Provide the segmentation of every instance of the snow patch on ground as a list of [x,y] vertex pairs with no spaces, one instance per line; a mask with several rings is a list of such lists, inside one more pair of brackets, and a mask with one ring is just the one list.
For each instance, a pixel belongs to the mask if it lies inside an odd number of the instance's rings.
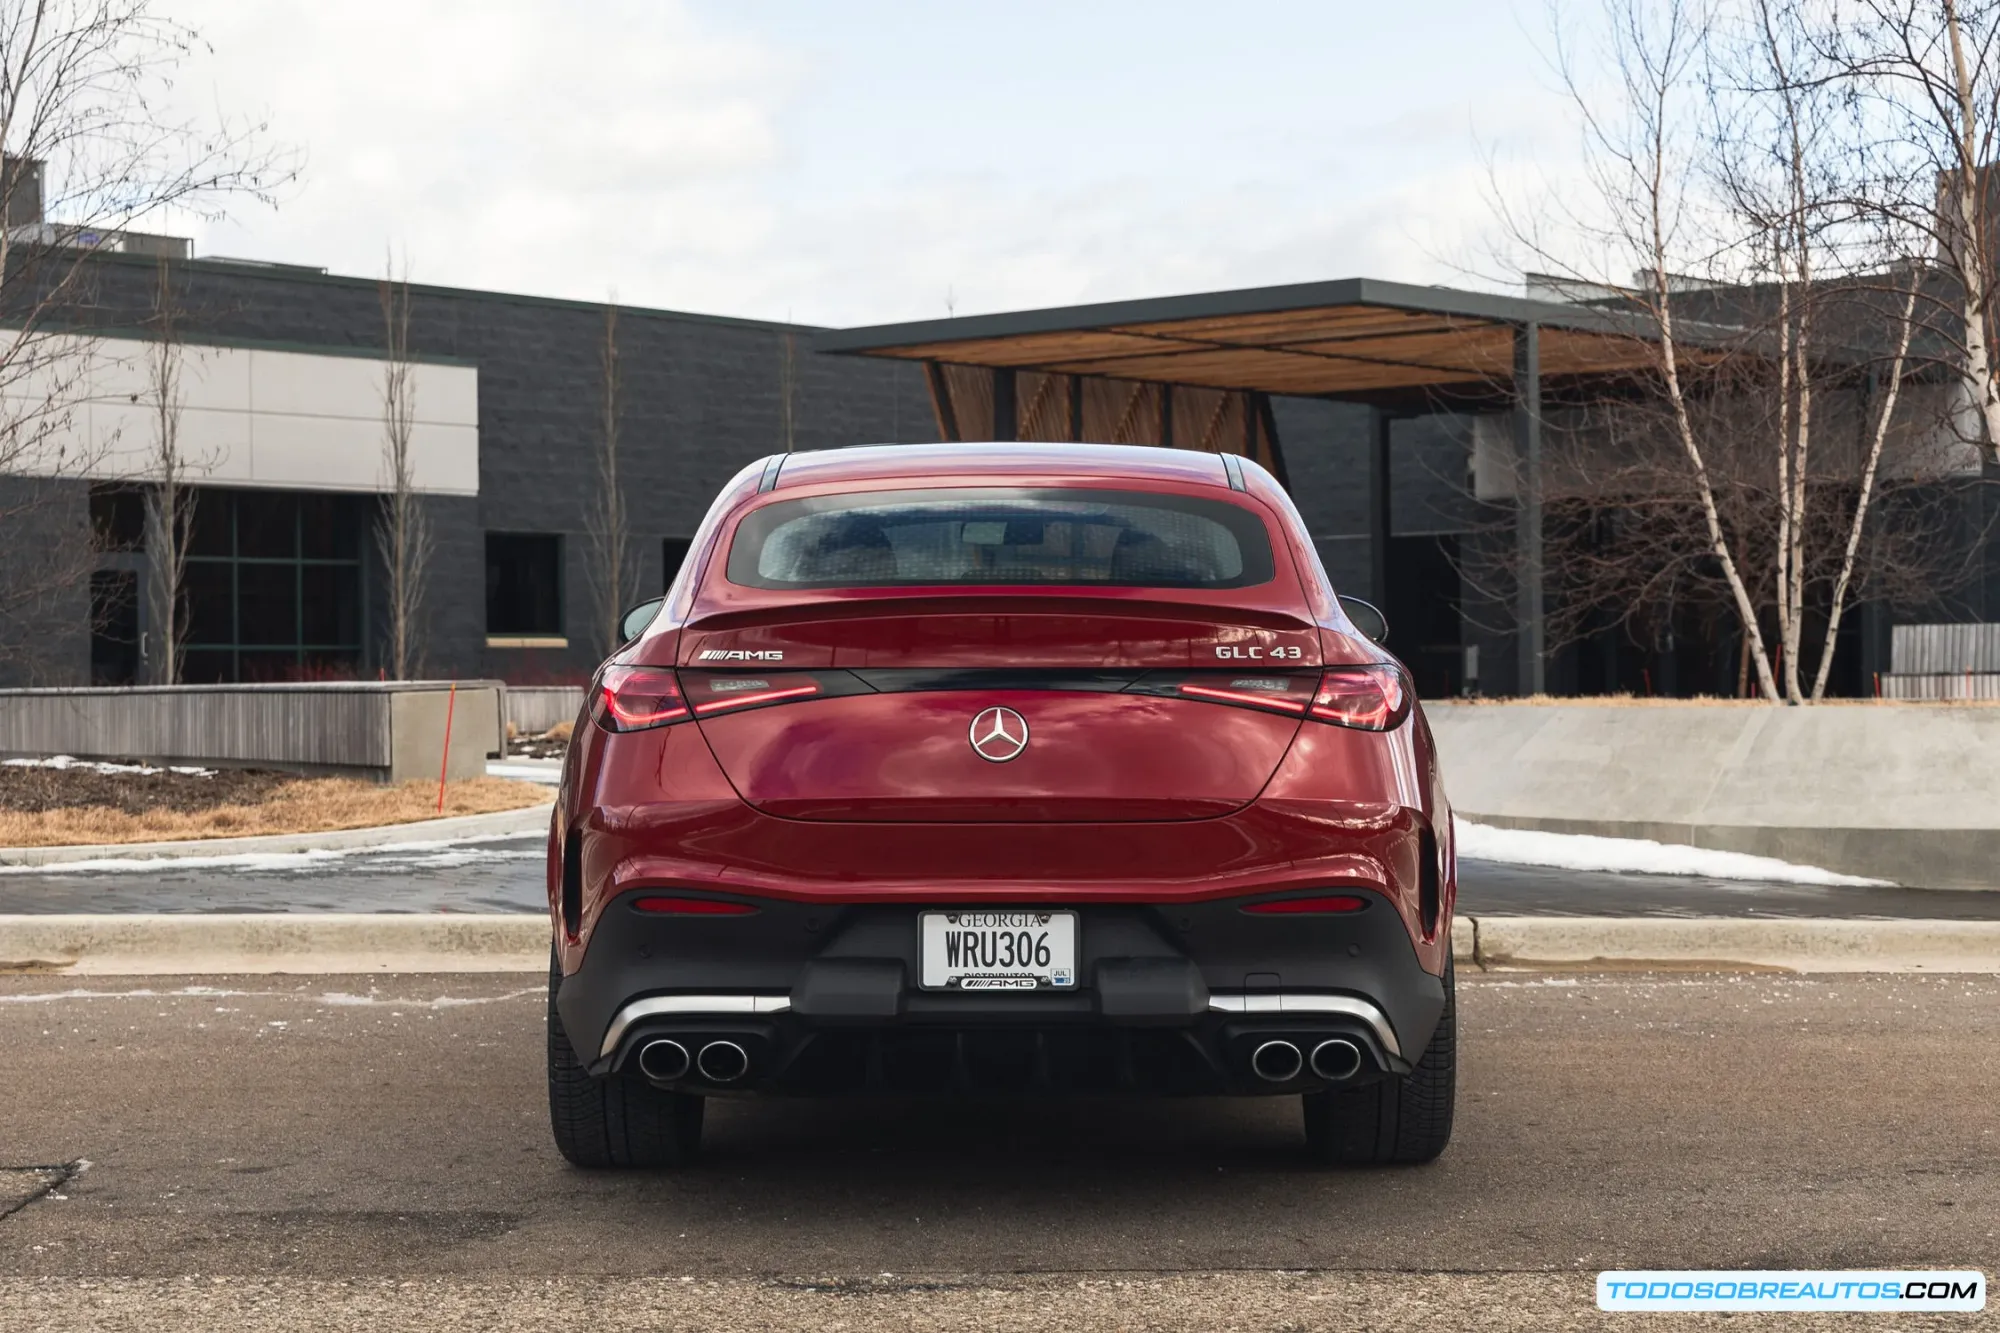
[[[186,870],[285,871],[311,871],[351,858],[368,858],[369,864],[403,869],[456,867],[486,861],[538,860],[545,856],[540,834],[481,834],[460,839],[416,841],[385,846],[172,857],[149,856],[109,857],[44,864],[0,864],[0,875],[17,874],[43,875],[94,872],[173,872]],[[483,848],[473,844],[517,840],[534,837],[538,845],[527,849]]]
[[523,780],[550,785],[560,785],[562,766],[561,761],[489,761],[484,770],[489,777]]
[[79,760],[67,754],[37,758],[12,758],[0,761],[0,765],[12,767],[33,767],[63,770],[80,769],[109,775],[126,774],[151,776],[166,772],[197,777],[214,777],[217,770],[198,767],[180,766],[159,767],[143,765]]
[[1575,870],[1763,881],[1839,887],[1893,887],[1892,882],[1843,874],[1766,857],[1644,840],[1499,828],[1454,818],[1458,857],[1464,859]]

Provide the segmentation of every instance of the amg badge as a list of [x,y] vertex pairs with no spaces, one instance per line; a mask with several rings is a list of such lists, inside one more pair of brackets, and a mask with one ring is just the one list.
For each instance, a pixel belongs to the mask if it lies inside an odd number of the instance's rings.
[[706,649],[697,654],[697,661],[782,661],[784,656],[783,650],[730,650]]

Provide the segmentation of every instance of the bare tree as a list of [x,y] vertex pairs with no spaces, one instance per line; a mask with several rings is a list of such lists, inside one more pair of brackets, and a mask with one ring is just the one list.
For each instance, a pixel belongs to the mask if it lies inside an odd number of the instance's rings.
[[148,601],[152,611],[152,679],[161,684],[177,684],[181,681],[186,626],[182,616],[187,555],[196,497],[188,479],[205,468],[182,448],[180,428],[184,397],[181,380],[184,351],[178,329],[178,301],[167,260],[158,263],[153,316],[154,340],[148,350],[147,367],[153,443],[146,471],[146,540],[150,585]]
[[232,197],[266,199],[295,173],[289,156],[261,145],[262,124],[176,115],[167,105],[175,71],[201,43],[195,30],[157,15],[149,0],[0,0],[0,335],[0,535],[0,645],[0,660],[31,671],[54,630],[76,623],[64,610],[89,579],[94,562],[87,523],[70,515],[78,501],[66,483],[91,474],[108,452],[105,441],[78,438],[75,409],[89,393],[94,345],[70,330],[87,301],[92,258],[103,248],[124,248],[126,234],[168,212],[216,217]]
[[616,304],[606,304],[600,348],[601,371],[596,462],[596,501],[585,520],[590,553],[589,576],[598,614],[597,637],[603,652],[614,651],[621,643],[620,624],[624,610],[637,600],[637,570],[631,553],[630,522],[620,470],[621,369]]
[[2000,137],[2000,7],[1987,0],[1849,0],[1825,19],[1816,37],[1846,90],[1859,100],[1875,131],[1879,178],[1865,208],[1904,236],[1909,249],[1933,256],[1944,280],[1919,289],[1923,323],[1930,338],[1944,345],[1936,359],[1954,374],[1963,393],[1957,433],[2000,463],[2000,381],[1995,363],[1996,276],[1997,204],[1993,168]]
[[[1630,620],[1710,586],[1735,620],[1761,695],[1797,703],[1823,696],[1846,602],[1879,571],[1864,566],[1936,544],[1921,507],[1899,506],[1900,540],[1864,542],[1863,533],[1880,527],[1884,450],[1913,436],[1892,423],[1902,392],[1925,269],[1870,207],[1883,175],[1872,127],[1824,42],[1824,11],[1807,0],[1755,0],[1720,8],[1689,0],[1605,0],[1602,52],[1562,51],[1559,64],[1585,132],[1591,198],[1565,206],[1552,227],[1502,207],[1515,246],[1626,317],[1650,350],[1651,366],[1571,438],[1567,498],[1558,496],[1550,562],[1575,627],[1602,610]],[[1918,481],[1920,447],[1898,461],[1898,483]],[[1622,263],[1637,272],[1628,283],[1604,271]],[[1581,251],[1599,262],[1593,273],[1574,258]]]
[[393,679],[412,679],[422,670],[425,645],[423,610],[433,544],[427,517],[417,490],[412,443],[416,393],[409,339],[410,296],[406,268],[399,277],[392,259],[378,288],[385,332],[383,403],[383,493],[375,529],[377,548],[383,565],[386,594],[386,670]]
[[783,336],[779,371],[781,426],[784,452],[788,454],[795,451],[796,349],[796,336],[788,330]]

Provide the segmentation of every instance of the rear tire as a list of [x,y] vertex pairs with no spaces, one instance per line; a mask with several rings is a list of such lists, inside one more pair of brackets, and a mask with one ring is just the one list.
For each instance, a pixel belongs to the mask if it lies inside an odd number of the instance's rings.
[[1454,1115],[1456,1034],[1454,970],[1448,961],[1444,981],[1444,1006],[1431,1040],[1412,1072],[1353,1090],[1307,1094],[1303,1097],[1305,1130],[1310,1152],[1320,1163],[1344,1165],[1417,1164],[1434,1160],[1449,1143]]
[[558,1150],[570,1163],[583,1168],[669,1168],[689,1165],[698,1153],[703,1121],[704,1098],[669,1092],[620,1076],[593,1077],[582,1064],[562,1026],[556,1003],[562,980],[560,965],[552,952],[547,1023],[547,1061],[551,1126]]

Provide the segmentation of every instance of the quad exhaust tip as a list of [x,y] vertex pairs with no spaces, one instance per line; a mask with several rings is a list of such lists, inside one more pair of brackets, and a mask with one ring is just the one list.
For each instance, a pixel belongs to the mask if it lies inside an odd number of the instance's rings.
[[1296,1078],[1304,1067],[1304,1058],[1298,1046],[1289,1041],[1273,1040],[1258,1045],[1251,1056],[1251,1067],[1258,1077],[1270,1083],[1284,1083]]
[[1360,1048],[1352,1041],[1345,1038],[1331,1038],[1320,1043],[1312,1049],[1309,1067],[1317,1077],[1330,1081],[1343,1081],[1359,1072],[1363,1057]]
[[672,1082],[685,1076],[690,1068],[690,1057],[686,1048],[678,1041],[662,1038],[646,1042],[637,1052],[637,1064],[641,1073],[650,1080],[657,1082]]
[[736,1081],[748,1072],[750,1062],[746,1050],[734,1041],[716,1040],[702,1046],[695,1064],[702,1077],[713,1083],[724,1084]]

